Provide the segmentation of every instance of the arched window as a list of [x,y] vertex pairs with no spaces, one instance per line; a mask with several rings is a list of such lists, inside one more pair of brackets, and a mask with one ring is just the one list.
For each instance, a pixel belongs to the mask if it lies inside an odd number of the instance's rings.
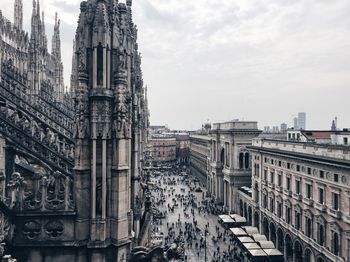
[[263,196],[263,207],[266,208],[267,208],[268,202],[268,197],[266,193],[264,191]]
[[254,191],[255,195],[255,202],[259,204],[259,187],[257,183],[255,185],[255,191],[254,189],[255,193]]
[[317,240],[318,244],[322,245],[323,247],[325,240],[325,227],[323,223],[318,221],[317,224]]
[[103,52],[103,48],[101,43],[100,42],[97,48],[97,85],[102,86],[103,84],[103,79],[104,63]]
[[240,153],[239,156],[239,168],[242,169],[243,169],[244,163],[244,153]]
[[250,163],[249,157],[249,153],[245,153],[245,168],[248,169],[249,167],[249,161]]
[[293,221],[291,221],[292,215],[292,210],[290,202],[287,202],[285,206],[285,219],[288,224],[289,224]]
[[278,202],[277,211],[277,215],[280,219],[282,216],[283,210],[283,206],[281,202]]
[[223,165],[225,165],[225,150],[222,148],[220,156],[220,160]]
[[272,196],[270,196],[270,212],[274,213],[275,207],[274,205],[275,201],[274,197]]
[[336,255],[337,256],[339,256],[339,250],[340,250],[339,246],[340,240],[339,242],[339,237],[338,233],[334,232],[333,231],[332,238],[332,253]]
[[297,209],[295,212],[295,228],[298,230],[302,229],[301,228],[301,215],[299,211]]
[[305,232],[306,236],[307,236],[311,238],[312,234],[312,219],[310,217],[306,217],[305,220]]

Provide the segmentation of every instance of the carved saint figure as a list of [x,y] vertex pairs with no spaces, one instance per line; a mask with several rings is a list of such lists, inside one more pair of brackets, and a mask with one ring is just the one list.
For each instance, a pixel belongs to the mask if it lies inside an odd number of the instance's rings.
[[86,69],[86,51],[84,47],[80,46],[77,53],[78,59],[78,70],[81,71],[85,71]]
[[87,137],[89,134],[89,120],[85,117],[82,115],[81,115],[78,120],[78,124],[77,122],[76,127],[74,133],[74,137],[79,139],[83,139]]
[[116,133],[116,137],[119,138],[129,138],[129,121],[128,112],[129,114],[128,105],[129,99],[127,94],[125,94],[125,91],[121,91],[119,95],[118,94],[117,113],[117,120],[114,124],[114,128]]

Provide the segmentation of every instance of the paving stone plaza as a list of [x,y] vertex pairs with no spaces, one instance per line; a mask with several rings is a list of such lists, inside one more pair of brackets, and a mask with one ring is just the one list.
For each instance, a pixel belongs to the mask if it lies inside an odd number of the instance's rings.
[[[183,235],[185,252],[184,261],[233,261],[233,254],[231,260],[227,254],[232,252],[233,245],[230,241],[229,233],[219,224],[217,215],[211,213],[210,209],[215,213],[214,206],[210,207],[210,202],[211,198],[206,195],[206,190],[202,187],[198,181],[185,175],[185,171],[180,175],[174,175],[175,172],[164,172],[151,180],[158,187],[152,193],[155,204],[161,212],[166,213],[164,218],[155,219],[155,233],[163,236],[166,243],[173,242],[174,238]],[[206,245],[205,249],[205,233],[207,230]],[[196,192],[199,188],[202,192]],[[186,224],[188,229],[186,234]]]

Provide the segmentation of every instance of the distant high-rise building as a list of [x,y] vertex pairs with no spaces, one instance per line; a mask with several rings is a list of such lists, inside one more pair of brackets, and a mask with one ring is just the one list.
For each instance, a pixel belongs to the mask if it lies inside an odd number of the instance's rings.
[[272,128],[272,132],[275,133],[279,133],[279,127],[277,126],[273,126]]
[[270,133],[270,126],[265,126],[264,129],[264,133]]
[[298,129],[302,130],[306,130],[306,113],[304,112],[300,112],[299,111],[297,120],[298,124]]
[[285,123],[282,123],[280,126],[280,130],[283,134],[284,131],[285,133],[286,131],[288,127],[289,126]]
[[293,126],[295,130],[298,130],[299,129],[298,124],[298,119],[296,116],[293,120]]

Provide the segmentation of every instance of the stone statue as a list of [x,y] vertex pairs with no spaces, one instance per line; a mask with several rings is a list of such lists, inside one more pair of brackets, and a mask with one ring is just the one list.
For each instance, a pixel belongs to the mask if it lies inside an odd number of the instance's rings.
[[77,53],[78,57],[78,70],[81,71],[85,71],[86,69],[86,51],[84,47],[80,46]]
[[85,117],[82,115],[81,115],[78,120],[78,124],[76,124],[76,129],[74,133],[74,137],[79,139],[83,139],[87,137],[89,134],[89,120]]
[[116,137],[119,138],[128,138],[130,137],[130,133],[129,120],[130,122],[129,115],[129,110],[128,105],[130,102],[130,98],[129,94],[124,90],[126,89],[122,89],[119,93],[117,99],[116,109],[117,113],[117,119],[114,123],[114,129],[116,133]]

